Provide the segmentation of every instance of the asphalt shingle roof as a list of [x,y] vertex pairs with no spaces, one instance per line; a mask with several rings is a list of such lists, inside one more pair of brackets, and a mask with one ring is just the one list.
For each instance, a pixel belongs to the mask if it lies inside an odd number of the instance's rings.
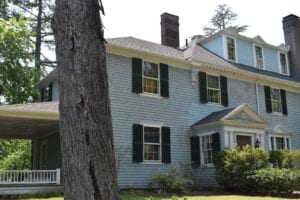
[[205,124],[212,122],[220,121],[220,120],[236,108],[236,107],[232,108],[231,108],[215,112],[213,112],[207,116],[203,118],[197,122],[192,125],[193,126],[195,126]]

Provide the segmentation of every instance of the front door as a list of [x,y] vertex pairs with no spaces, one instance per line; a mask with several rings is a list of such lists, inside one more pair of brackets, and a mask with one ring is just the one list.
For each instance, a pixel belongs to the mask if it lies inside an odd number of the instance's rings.
[[247,145],[252,146],[252,137],[250,136],[241,135],[237,135],[236,137],[237,141],[237,145],[241,150],[243,146]]

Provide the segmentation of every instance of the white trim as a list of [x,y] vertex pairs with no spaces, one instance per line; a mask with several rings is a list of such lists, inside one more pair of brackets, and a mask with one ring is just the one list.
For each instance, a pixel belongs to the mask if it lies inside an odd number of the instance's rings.
[[[225,37],[224,42],[225,49],[224,54],[226,55],[223,57],[229,61],[233,62],[238,63],[237,47],[237,45],[236,38],[232,36],[226,35],[224,33],[224,39]],[[228,49],[227,42],[227,38],[229,38],[233,39],[234,43],[234,50],[235,56],[235,60],[232,60],[228,58]]]
[[[282,115],[282,103],[281,94],[281,90],[279,88],[271,87],[270,88],[271,102],[272,110],[272,114],[277,115]],[[272,95],[272,90],[278,90],[279,92],[279,100],[273,99],[275,100],[273,100]],[[280,104],[280,112],[276,111],[274,111],[273,106],[273,101],[276,102],[279,102]]]
[[[287,53],[281,52],[283,51],[278,51],[278,57],[279,71],[280,74],[288,76],[290,75],[290,70],[288,58]],[[286,65],[287,69],[287,73],[283,73],[282,70],[281,65],[280,54],[281,54],[285,55],[286,63],[287,67]]]
[[211,138],[211,142],[213,142],[212,139],[213,141],[212,135],[216,133],[214,132],[210,134],[205,133],[207,134],[201,134],[201,136],[199,136],[199,141],[200,145],[199,143],[200,149],[200,166],[214,166],[214,165],[213,163],[209,163],[205,164],[204,161],[204,154],[202,146],[202,139],[203,137],[207,137],[210,136]]
[[[207,73],[206,74],[206,81],[207,89],[206,87],[207,97],[207,102],[208,104],[217,105],[221,105],[222,103],[221,96],[222,98],[221,93],[221,82],[220,77],[219,75],[215,75]],[[218,91],[219,93],[219,99],[218,97],[219,102],[218,103],[214,102],[212,102],[208,101],[208,92],[209,88],[211,90]],[[213,76],[218,78],[218,89],[214,88],[210,88],[208,85],[208,76],[212,76],[211,77]]]
[[[281,134],[269,134],[268,137],[269,150],[271,151],[274,150],[280,150],[277,147],[276,138],[283,138],[284,142],[284,146],[285,148],[283,149],[287,149],[287,143],[286,139],[288,138],[289,140],[289,144],[290,150],[292,149],[291,142],[291,137],[289,135]],[[272,149],[271,140],[272,136],[273,137],[274,147],[274,149]]]
[[[143,153],[142,151],[143,155],[143,163],[145,163],[154,164],[152,163],[162,164],[162,137],[161,126],[152,126],[152,125],[150,126],[143,124]],[[159,130],[159,160],[145,160],[144,157],[144,153],[145,137],[145,127],[156,128],[160,129]],[[158,143],[145,143],[147,144],[154,145],[158,145]]]
[[[160,92],[160,64],[158,63],[156,63],[145,60],[142,59],[142,94],[146,94],[148,96],[156,96],[161,97]],[[153,80],[157,80],[157,93],[154,93],[144,92],[144,78]],[[156,78],[146,76],[144,76],[144,72],[145,62],[150,64],[153,65],[157,65],[158,75],[157,73],[158,77]]]
[[146,97],[156,98],[159,99],[163,99],[163,97],[153,93],[149,93],[143,92],[144,93],[139,93],[138,95]]
[[[264,47],[260,45],[258,45],[254,43],[252,44],[253,48],[253,52],[254,64],[255,68],[256,68],[260,69],[265,70],[265,66],[264,51]],[[263,64],[262,68],[258,67],[257,64],[256,50],[254,49],[257,47],[261,48],[262,56],[262,64]]]
[[140,121],[140,125],[141,125],[149,127],[154,127],[161,128],[164,124],[160,122],[157,122],[144,120],[142,121]]

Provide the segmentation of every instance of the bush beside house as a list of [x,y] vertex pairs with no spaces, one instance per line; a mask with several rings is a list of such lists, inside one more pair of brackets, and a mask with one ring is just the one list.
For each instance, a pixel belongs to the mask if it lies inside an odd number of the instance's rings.
[[241,151],[237,147],[232,150],[225,150],[222,152],[218,153],[216,163],[216,178],[219,184],[226,190],[237,192],[241,192],[261,194],[288,194],[300,189],[300,169],[295,168],[296,164],[299,160],[299,151],[295,151],[281,150],[268,153],[260,148],[250,148],[249,146],[245,146]]

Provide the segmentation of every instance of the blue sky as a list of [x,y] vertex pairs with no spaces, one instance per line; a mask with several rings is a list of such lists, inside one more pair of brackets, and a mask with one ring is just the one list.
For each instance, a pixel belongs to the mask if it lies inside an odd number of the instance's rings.
[[242,33],[250,38],[259,35],[267,42],[274,45],[278,45],[284,42],[282,27],[282,18],[292,13],[296,15],[300,16],[300,0],[287,0],[283,1],[277,0],[207,0],[125,0],[102,0],[105,10],[106,15],[102,17],[105,25],[105,38],[131,36],[150,41],[160,43],[160,15],[164,12],[172,13],[179,16],[180,30],[180,44],[183,45],[186,38],[189,38],[194,35],[203,33],[202,28],[208,24],[209,20],[214,14],[214,10],[221,4],[227,4],[234,12],[238,14],[238,18],[235,24],[244,25],[249,25],[248,31]]

